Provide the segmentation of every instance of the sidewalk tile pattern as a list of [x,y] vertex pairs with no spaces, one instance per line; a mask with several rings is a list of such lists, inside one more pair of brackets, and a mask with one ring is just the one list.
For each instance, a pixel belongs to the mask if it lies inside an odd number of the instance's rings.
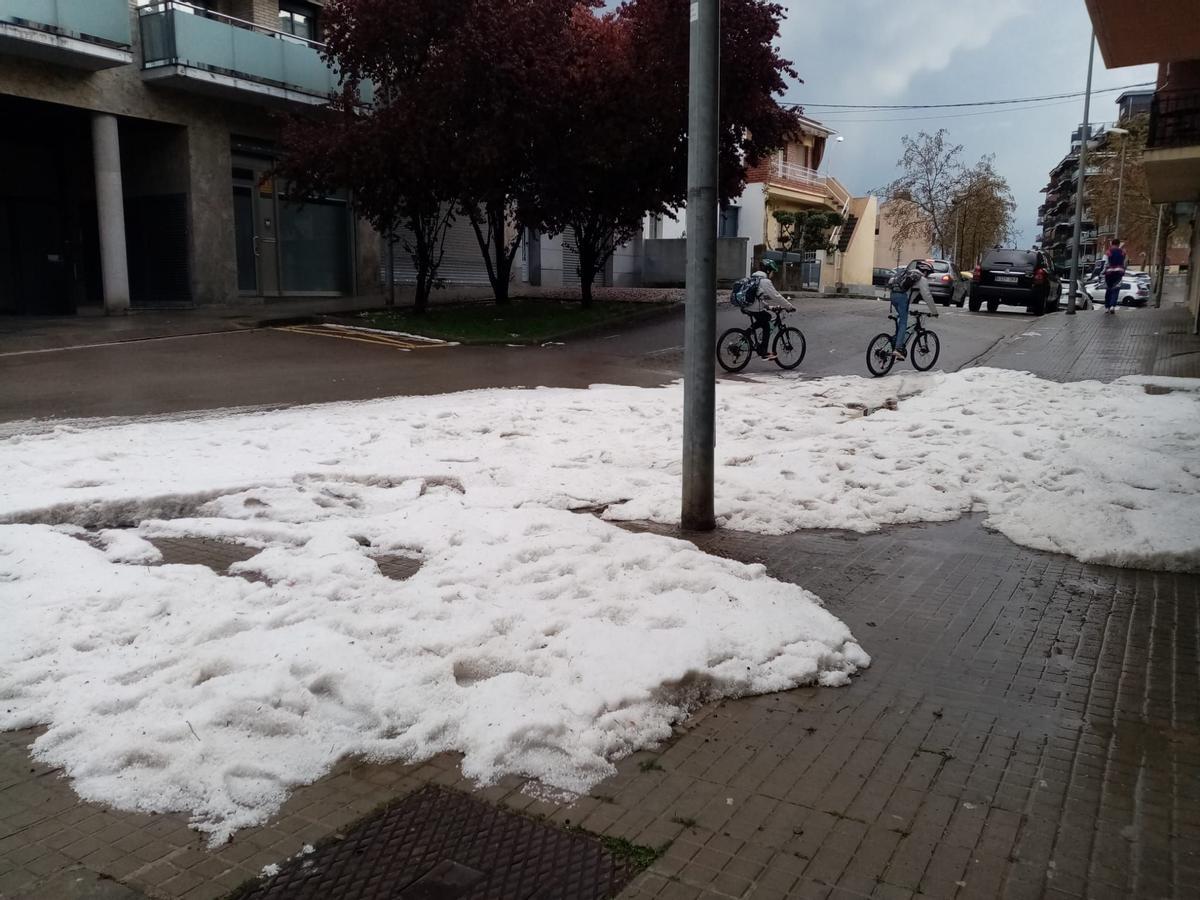
[[628,767],[593,793],[610,797],[582,826],[636,839],[667,820],[683,826],[667,853],[635,887],[629,897],[893,897],[1189,897],[1200,882],[1200,577],[1107,569],[1016,547],[971,517],[947,525],[921,526],[866,537],[818,533],[773,537],[731,534],[689,535],[704,550],[766,565],[772,574],[822,593],[874,656],[874,665],[843,690],[809,689],[721,703],[699,715],[659,756],[649,778]]
[[1025,335],[1004,339],[977,361],[978,365],[1033,371],[1042,377],[1063,381],[1095,379],[1108,381],[1121,376],[1136,374],[1200,378],[1200,338],[1191,333],[1191,318],[1185,306],[1173,306],[1160,309],[1122,309],[1113,317],[1098,310],[1082,311],[1070,316],[1060,313],[1035,321]]

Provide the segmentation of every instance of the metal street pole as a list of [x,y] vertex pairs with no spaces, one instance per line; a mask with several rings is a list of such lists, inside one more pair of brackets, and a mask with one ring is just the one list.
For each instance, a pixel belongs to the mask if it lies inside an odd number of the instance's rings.
[[720,19],[719,0],[692,0],[690,7],[690,78],[689,97],[686,289],[681,524],[684,530],[712,530],[715,526],[713,494],[714,488],[715,406],[716,271],[718,191],[719,37]]
[[1093,64],[1095,48],[1095,34],[1093,29],[1090,39],[1081,145],[1079,159],[1079,174],[1073,234],[1072,253],[1072,261],[1069,280],[1070,290],[1065,312],[1070,315],[1075,314],[1081,251],[1081,235],[1082,219],[1086,181],[1086,162],[1090,128],[1089,122]]
[[1120,165],[1118,191],[1114,230],[1114,236],[1117,240],[1121,238],[1120,224],[1121,222],[1121,211],[1123,195],[1123,178],[1124,174],[1127,144],[1127,138],[1122,136],[1122,145]]

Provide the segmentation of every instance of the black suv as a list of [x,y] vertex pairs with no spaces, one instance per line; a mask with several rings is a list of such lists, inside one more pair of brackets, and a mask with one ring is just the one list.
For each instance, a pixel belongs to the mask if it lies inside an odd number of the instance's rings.
[[975,269],[970,289],[969,308],[974,313],[985,303],[989,312],[995,312],[1001,304],[1025,307],[1031,314],[1038,315],[1059,309],[1060,281],[1050,260],[1039,250],[997,249],[986,251]]

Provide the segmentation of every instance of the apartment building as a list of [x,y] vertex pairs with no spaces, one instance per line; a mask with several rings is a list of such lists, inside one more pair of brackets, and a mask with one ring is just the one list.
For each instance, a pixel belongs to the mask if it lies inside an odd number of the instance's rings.
[[299,205],[271,175],[282,123],[287,115],[314,113],[338,81],[319,56],[322,3],[291,0],[0,0],[0,195],[0,313],[61,314],[229,303],[244,299],[351,295],[378,291],[379,245],[371,229],[354,218],[344,193]]
[[1197,206],[1200,202],[1200,23],[1195,0],[1160,0],[1139,10],[1135,29],[1128,27],[1128,4],[1117,0],[1086,0],[1100,52],[1108,69],[1157,62],[1159,71],[1155,93],[1150,108],[1149,132],[1143,162],[1151,202],[1166,205],[1176,220],[1191,222],[1191,239],[1188,294],[1196,331],[1200,333],[1200,277],[1196,276],[1200,257],[1200,228],[1196,228]]
[[[1081,177],[1079,159],[1084,130],[1081,125],[1071,134],[1069,151],[1050,172],[1047,186],[1041,190],[1046,196],[1038,211],[1036,224],[1041,228],[1040,246],[1049,254],[1059,272],[1068,272],[1071,262],[1076,202]],[[1100,251],[1098,231],[1090,201],[1091,182],[1101,173],[1094,155],[1089,157],[1087,171],[1082,176],[1084,187],[1084,203],[1081,230],[1081,264],[1086,267],[1092,263]],[[1106,141],[1107,125],[1093,123],[1090,130],[1089,154],[1099,151]]]
[[[721,241],[740,242],[742,262],[728,258],[729,247],[718,248],[721,272],[745,274],[767,257],[785,264],[780,284],[789,289],[819,289],[825,291],[871,292],[878,200],[872,196],[853,197],[838,179],[821,171],[828,139],[836,133],[813,119],[802,117],[800,127],[780,150],[748,170],[744,191],[720,211],[718,230]],[[786,229],[774,218],[774,212],[795,212],[817,210],[841,213],[844,223],[829,235],[835,252],[815,251],[797,252],[786,243]],[[651,241],[678,240],[684,236],[684,211],[680,209],[675,219],[649,217],[644,233],[648,258],[654,251]]]

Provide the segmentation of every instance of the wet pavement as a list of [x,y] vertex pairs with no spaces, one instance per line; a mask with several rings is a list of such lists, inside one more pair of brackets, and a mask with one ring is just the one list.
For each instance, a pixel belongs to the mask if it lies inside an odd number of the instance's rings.
[[[256,328],[32,352],[0,352],[0,422],[31,419],[155,415],[235,407],[267,407],[420,394],[434,394],[491,387],[586,387],[599,382],[654,387],[681,377],[683,353],[683,309],[654,321],[624,326],[587,337],[541,347],[436,347],[412,349],[291,331]],[[798,299],[799,312],[788,318],[806,333],[808,351],[798,371],[805,377],[865,373],[865,349],[872,337],[890,326],[887,303],[849,298]],[[938,369],[953,370],[974,360],[1002,339],[1030,328],[1037,321],[1017,310],[987,315],[948,309],[935,323],[943,344]],[[726,305],[719,310],[718,330],[743,325],[747,317]],[[753,360],[747,373],[781,371],[772,363]]]

